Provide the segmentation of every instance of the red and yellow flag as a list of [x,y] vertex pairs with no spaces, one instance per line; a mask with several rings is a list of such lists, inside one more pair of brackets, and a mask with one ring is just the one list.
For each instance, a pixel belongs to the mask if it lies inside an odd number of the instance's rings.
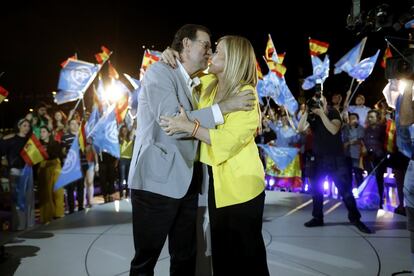
[[108,74],[110,78],[115,79],[119,79],[119,75],[117,71],[113,66],[109,60],[108,62],[108,66],[109,64],[108,70]]
[[392,57],[392,53],[390,48],[388,45],[387,48],[385,50],[383,58],[381,62],[381,65],[384,69],[386,66],[386,61],[387,59]]
[[6,89],[1,86],[0,87],[0,104],[6,97],[7,99],[7,97],[9,93]]
[[281,64],[283,63],[286,53],[281,53],[283,54],[277,54],[278,58],[278,63]]
[[115,108],[115,112],[117,123],[120,124],[124,119],[128,111],[128,96],[127,94],[123,96],[122,97],[117,103]]
[[46,159],[48,159],[48,155],[46,151],[43,147],[40,142],[34,134],[32,134],[32,135],[27,142],[23,148],[20,153],[21,156],[28,165],[32,166]]
[[283,65],[283,64],[272,62],[274,61],[268,61],[267,63],[270,71],[277,73],[275,74],[282,78],[285,74],[287,70],[286,66]]
[[102,52],[95,55],[95,57],[97,61],[99,64],[103,64],[106,60],[108,60],[110,56],[112,53],[109,49],[104,46],[101,46],[101,48]]
[[314,39],[309,38],[309,42],[310,54],[312,56],[317,56],[319,55],[327,52],[329,45],[329,43],[324,42]]
[[82,152],[85,153],[85,151],[87,144],[85,128],[85,124],[86,124],[85,120],[82,120],[79,131],[78,140],[79,138],[79,147]]
[[270,34],[268,34],[268,39],[265,52],[265,59],[268,60],[272,60],[272,57],[273,55],[276,51],[273,41]]
[[77,54],[76,54],[72,56],[67,59],[61,63],[61,67],[63,68],[68,64],[69,60],[74,59],[72,60],[77,60]]
[[394,120],[389,119],[386,123],[385,143],[385,148],[387,152],[391,153],[395,153],[397,149],[396,142],[396,124]]
[[156,62],[160,60],[161,52],[157,51],[151,51],[148,49],[146,49],[144,53],[144,54],[141,67],[140,70],[140,79],[142,79],[143,75],[150,66]]
[[282,64],[285,56],[285,53],[281,54],[277,54],[276,49],[274,45],[273,41],[270,34],[268,36],[268,40],[265,52],[265,57],[266,61],[272,61],[273,59],[273,55],[277,55],[276,56],[274,61],[278,61],[276,62]]

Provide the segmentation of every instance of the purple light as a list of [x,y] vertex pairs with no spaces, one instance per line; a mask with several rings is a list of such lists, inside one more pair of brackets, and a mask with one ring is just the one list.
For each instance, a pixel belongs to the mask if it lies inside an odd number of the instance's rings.
[[353,194],[355,199],[359,198],[358,188],[357,190],[357,188],[353,188],[352,191]]
[[325,191],[328,191],[329,189],[329,183],[326,179],[323,183],[323,187]]
[[309,188],[308,184],[305,184],[304,189],[305,192],[307,192]]

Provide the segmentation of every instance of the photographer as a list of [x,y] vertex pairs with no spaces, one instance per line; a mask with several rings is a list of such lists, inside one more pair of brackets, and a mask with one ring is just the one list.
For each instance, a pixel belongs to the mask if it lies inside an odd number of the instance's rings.
[[361,216],[357,208],[355,199],[352,193],[352,185],[350,167],[344,154],[341,136],[341,118],[339,112],[332,108],[327,107],[326,100],[317,89],[314,97],[308,103],[307,109],[301,118],[298,127],[299,132],[303,132],[310,126],[314,136],[312,148],[313,154],[311,169],[311,186],[313,205],[312,219],[304,224],[307,227],[324,226],[323,211],[323,192],[322,181],[328,173],[337,187],[340,194],[348,210],[348,217],[351,223],[355,225],[362,233],[373,233],[365,224],[360,221]]

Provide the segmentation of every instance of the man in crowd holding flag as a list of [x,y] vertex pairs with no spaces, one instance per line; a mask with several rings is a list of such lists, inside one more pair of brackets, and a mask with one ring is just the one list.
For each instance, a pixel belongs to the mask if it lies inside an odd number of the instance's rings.
[[39,191],[40,219],[42,224],[49,223],[52,219],[62,217],[64,216],[64,193],[63,189],[54,190],[54,186],[61,172],[61,165],[62,149],[59,143],[54,140],[51,130],[46,126],[42,126],[40,129],[40,139],[42,150],[46,151],[48,158],[41,161],[37,171],[38,175]]
[[[84,203],[83,205],[84,197],[84,176],[86,172],[88,165],[85,154],[81,153],[81,178],[67,184],[66,187],[68,204],[69,210],[69,214],[73,213],[75,209],[75,201],[74,192],[76,188],[76,198],[78,205],[78,211],[84,210]],[[80,130],[78,119],[73,118],[68,122],[69,128],[67,133],[63,136],[61,141],[62,145],[63,152],[65,159],[69,157],[70,149],[76,138],[80,137],[83,142],[85,138]],[[82,143],[83,148],[85,143]],[[78,141],[75,142],[79,143]]]

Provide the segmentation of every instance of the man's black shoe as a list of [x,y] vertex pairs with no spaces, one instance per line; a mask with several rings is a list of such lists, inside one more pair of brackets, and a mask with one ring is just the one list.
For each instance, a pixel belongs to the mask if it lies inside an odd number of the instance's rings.
[[362,222],[359,220],[351,223],[357,227],[359,231],[364,233],[369,234],[373,233],[373,231],[369,228]]
[[304,224],[305,227],[313,227],[324,226],[324,222],[323,219],[312,218],[312,219],[305,223]]

